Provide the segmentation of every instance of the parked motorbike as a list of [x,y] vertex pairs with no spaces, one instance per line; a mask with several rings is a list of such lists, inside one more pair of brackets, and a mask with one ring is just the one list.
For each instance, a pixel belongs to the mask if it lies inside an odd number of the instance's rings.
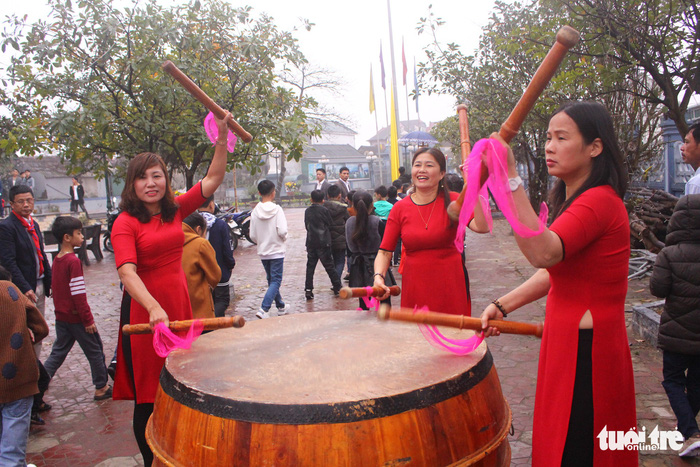
[[108,212],[107,217],[107,230],[103,237],[103,248],[108,251],[113,253],[114,251],[111,241],[111,232],[114,223],[121,211],[117,210],[113,210]]
[[244,238],[252,244],[256,244],[250,237],[250,216],[253,210],[246,210],[239,212],[234,212],[235,206],[225,211],[221,211],[216,217],[223,219],[228,225],[230,231],[232,251],[237,248],[239,239]]

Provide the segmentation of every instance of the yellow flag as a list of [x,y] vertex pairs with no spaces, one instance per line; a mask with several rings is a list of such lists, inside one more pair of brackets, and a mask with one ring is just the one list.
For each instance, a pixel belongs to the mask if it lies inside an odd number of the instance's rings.
[[398,126],[394,96],[394,89],[392,84],[391,97],[391,117],[390,140],[391,149],[390,150],[391,174],[392,180],[398,179],[399,175],[399,159],[398,136]]
[[372,113],[376,110],[375,107],[375,102],[373,86],[372,66],[370,66],[370,92],[369,99],[370,97],[369,107],[370,113]]

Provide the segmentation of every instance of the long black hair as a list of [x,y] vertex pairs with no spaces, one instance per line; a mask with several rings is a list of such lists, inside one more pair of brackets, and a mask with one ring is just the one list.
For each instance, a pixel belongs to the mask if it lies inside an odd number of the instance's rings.
[[550,193],[549,200],[554,220],[567,209],[576,198],[590,188],[609,184],[622,199],[627,189],[628,181],[627,171],[614,129],[612,119],[606,107],[598,102],[590,101],[579,101],[563,104],[553,115],[563,112],[573,120],[582,136],[585,143],[590,144],[597,139],[601,140],[603,148],[601,154],[594,158],[591,172],[580,188],[567,199],[565,183],[559,178]]
[[353,241],[358,244],[363,244],[369,236],[369,216],[373,208],[373,203],[372,196],[367,191],[361,190],[357,190],[353,196],[353,205],[356,211],[356,218],[354,230],[352,236]]
[[[412,165],[414,164],[416,159],[419,155],[427,152],[432,155],[438,164],[441,171],[446,175],[446,158],[440,149],[436,148],[420,147],[414,154],[412,161]],[[451,201],[449,191],[446,185],[444,175],[438,186],[438,194],[442,191],[444,198],[445,209],[446,211]]]

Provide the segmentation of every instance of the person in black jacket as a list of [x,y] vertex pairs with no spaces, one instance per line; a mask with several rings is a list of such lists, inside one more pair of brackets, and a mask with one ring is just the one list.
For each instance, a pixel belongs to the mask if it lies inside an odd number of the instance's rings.
[[233,254],[232,244],[228,225],[221,219],[217,218],[214,214],[215,208],[214,197],[210,196],[199,209],[199,213],[203,216],[207,224],[206,238],[213,247],[216,254],[216,260],[221,270],[221,277],[217,286],[212,290],[212,294],[214,303],[214,312],[216,317],[223,317],[230,303],[231,295],[231,288],[229,284],[232,271],[236,264]]
[[650,290],[653,295],[666,299],[664,310],[661,316],[658,337],[658,346],[663,352],[663,385],[678,422],[678,429],[686,440],[679,452],[680,456],[700,456],[700,430],[696,421],[700,406],[700,194],[683,196],[677,204],[668,226],[665,248],[658,254],[650,282]]
[[342,278],[345,262],[347,245],[345,234],[345,223],[350,216],[348,212],[347,205],[340,201],[341,196],[341,192],[339,187],[335,185],[330,185],[327,192],[328,200],[322,205],[330,212],[332,221],[330,226],[332,255],[335,268],[339,278]]
[[[8,217],[0,222],[0,263],[12,274],[12,281],[20,290],[39,310],[43,317],[45,313],[45,297],[50,296],[51,284],[51,267],[44,249],[43,237],[39,225],[31,216],[34,209],[34,198],[32,190],[26,185],[17,185],[10,188],[9,195],[12,211]],[[42,347],[36,345],[35,350],[38,358]]]
[[85,212],[87,218],[89,219],[89,215],[86,209],[84,202],[84,190],[82,186],[79,182],[77,178],[73,177],[72,180],[72,185],[69,190],[70,200],[70,211],[77,214],[78,212],[78,206]]
[[313,278],[317,262],[320,260],[326,271],[331,281],[334,294],[338,295],[341,285],[340,279],[334,267],[332,256],[330,227],[332,222],[330,212],[323,206],[324,196],[320,190],[315,190],[311,192],[311,198],[312,204],[305,210],[305,225],[307,232],[306,242],[307,254],[307,259],[305,289],[305,295],[307,300],[313,299]]

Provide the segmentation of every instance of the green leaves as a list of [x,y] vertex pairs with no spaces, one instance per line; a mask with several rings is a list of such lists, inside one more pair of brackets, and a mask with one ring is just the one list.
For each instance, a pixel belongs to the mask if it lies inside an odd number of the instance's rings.
[[[28,26],[16,19],[6,21],[1,44],[17,44],[23,51],[5,71],[15,94],[6,104],[13,110],[13,130],[0,144],[29,155],[50,147],[60,148],[60,153],[70,166],[88,170],[116,156],[130,158],[143,151],[160,152],[170,168],[184,172],[190,184],[198,168],[210,160],[213,148],[203,129],[202,123],[208,111],[159,67],[169,58],[216,102],[227,110],[255,137],[251,144],[239,143],[228,163],[255,169],[261,165],[261,158],[273,145],[284,147],[290,157],[300,157],[302,144],[313,131],[306,123],[305,111],[315,106],[315,100],[299,98],[294,92],[281,87],[275,72],[277,66],[304,61],[295,38],[288,32],[282,31],[267,17],[253,18],[251,7],[235,8],[219,0],[203,2],[196,0],[178,6],[164,7],[151,0],[120,10],[108,0],[81,0],[76,7],[70,1],[50,0],[53,12],[46,20]],[[18,135],[37,134],[21,145]],[[41,126],[28,109],[40,110]]]

